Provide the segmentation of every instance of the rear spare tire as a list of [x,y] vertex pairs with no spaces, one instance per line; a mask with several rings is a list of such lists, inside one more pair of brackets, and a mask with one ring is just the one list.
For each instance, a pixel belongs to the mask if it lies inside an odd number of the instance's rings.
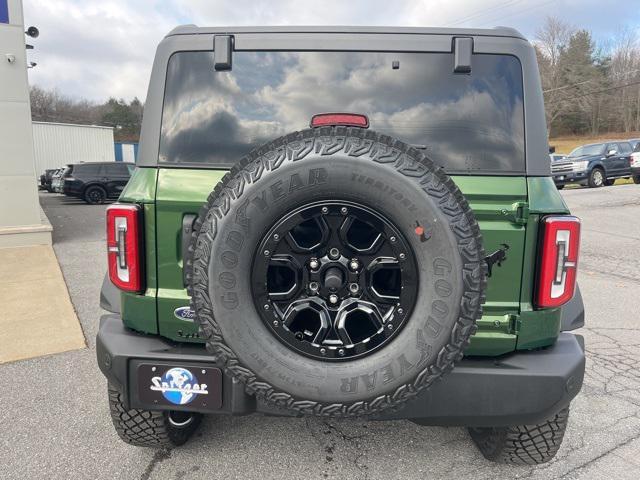
[[187,277],[194,310],[209,351],[216,356],[227,374],[245,383],[247,391],[274,405],[301,413],[329,416],[354,416],[374,414],[401,406],[446,373],[460,360],[481,315],[486,283],[486,269],[480,230],[467,201],[451,179],[419,151],[391,137],[356,128],[326,127],[289,134],[252,152],[240,161],[213,191],[196,222],[187,263]]

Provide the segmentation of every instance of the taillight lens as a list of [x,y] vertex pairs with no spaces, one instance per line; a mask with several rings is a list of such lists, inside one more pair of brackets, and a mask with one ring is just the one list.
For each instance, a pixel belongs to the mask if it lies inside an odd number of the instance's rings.
[[367,115],[347,113],[323,113],[321,114],[317,114],[312,117],[310,124],[311,127],[330,126],[351,126],[363,128],[369,128],[369,121]]
[[134,205],[112,204],[107,209],[107,241],[109,276],[112,283],[121,290],[132,292],[137,292],[141,290],[140,245],[140,221],[141,215],[140,206]]
[[640,168],[640,152],[633,152],[631,156],[630,166],[636,168]]
[[558,307],[569,301],[574,295],[576,281],[579,250],[580,232],[580,221],[577,217],[569,216],[548,216],[542,219],[541,226],[540,260],[538,274],[538,281],[536,297],[536,307],[541,308],[549,308]]

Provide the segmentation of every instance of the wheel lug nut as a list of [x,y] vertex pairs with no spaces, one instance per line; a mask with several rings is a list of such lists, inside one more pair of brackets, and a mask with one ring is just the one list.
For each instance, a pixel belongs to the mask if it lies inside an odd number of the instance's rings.
[[352,283],[349,285],[349,289],[352,294],[356,294],[359,290],[359,285],[356,283]]
[[269,310],[270,306],[269,304],[264,304],[263,308],[265,309],[263,310]]
[[318,291],[319,287],[318,283],[316,282],[310,282],[309,287],[310,290],[315,293]]
[[316,258],[312,258],[309,263],[309,265],[312,270],[316,270],[319,268],[320,264],[320,263]]
[[329,257],[334,260],[340,257],[340,253],[338,249],[334,247],[329,250]]
[[332,293],[329,297],[329,302],[333,304],[336,304],[338,302],[339,298],[337,295],[333,294]]
[[321,354],[324,355],[326,354],[326,350],[325,348],[321,348],[320,351]]
[[400,315],[402,315],[404,312],[403,308],[399,307],[397,310],[397,313]]
[[395,236],[391,236],[390,239],[391,243],[395,243],[397,240]]
[[352,259],[349,265],[351,269],[352,270],[356,271],[359,267],[359,263],[357,259]]
[[348,213],[348,209],[346,207],[342,207],[341,209],[341,213],[344,215],[346,215]]
[[322,207],[321,211],[322,211],[323,214],[327,214],[328,212],[328,208],[326,207]]
[[402,260],[403,260],[407,257],[406,256],[404,253],[400,253],[399,255],[399,259]]
[[274,327],[278,327],[279,326],[279,322],[276,320],[274,320],[273,323]]
[[264,250],[264,256],[268,256],[270,255],[270,251],[268,250]]
[[387,325],[387,328],[391,330],[392,328],[393,330],[393,323],[392,325],[391,323]]
[[345,352],[344,349],[340,349],[339,348],[338,353],[340,356],[344,356]]
[[276,233],[273,235],[273,239],[276,241],[278,241],[280,237],[279,238],[279,234]]

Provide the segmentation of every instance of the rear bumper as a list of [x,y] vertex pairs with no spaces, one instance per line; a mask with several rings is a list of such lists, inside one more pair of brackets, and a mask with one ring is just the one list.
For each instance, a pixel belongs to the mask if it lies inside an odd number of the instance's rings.
[[[539,351],[519,352],[496,358],[465,358],[441,381],[426,391],[400,411],[384,415],[378,419],[411,419],[423,425],[498,426],[528,424],[544,420],[569,404],[579,391],[583,382],[585,363],[583,337],[562,331],[554,346]],[[102,316],[97,340],[97,356],[99,367],[110,383],[120,391],[128,407],[148,409],[198,410],[184,407],[149,405],[142,402],[138,395],[137,365],[144,361],[158,365],[215,367],[219,366],[202,345],[174,344],[156,336],[143,335],[124,328],[119,314]],[[258,412],[276,415],[288,415],[287,413],[264,404],[245,392],[243,385],[222,374],[222,407],[210,413],[241,415]]]

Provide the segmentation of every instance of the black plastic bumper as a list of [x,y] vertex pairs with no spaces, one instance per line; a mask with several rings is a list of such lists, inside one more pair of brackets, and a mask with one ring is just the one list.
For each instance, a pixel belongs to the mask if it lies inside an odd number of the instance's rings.
[[[583,381],[585,362],[582,336],[562,332],[554,346],[542,350],[516,353],[497,358],[465,358],[441,381],[426,391],[400,411],[385,415],[378,419],[410,419],[422,424],[434,425],[495,426],[529,424],[544,420],[569,404],[579,391]],[[141,360],[162,365],[183,365],[215,367],[216,363],[203,346],[170,343],[159,337],[140,334],[127,329],[123,325],[119,315],[112,314],[101,317],[97,343],[97,356],[99,367],[110,382],[120,391],[130,407],[151,409],[155,407],[141,402],[137,394],[136,366]],[[213,413],[241,415],[256,412],[278,415],[291,415],[264,404],[245,392],[241,384],[222,374],[222,407]],[[190,410],[184,407],[158,407],[154,408]]]

